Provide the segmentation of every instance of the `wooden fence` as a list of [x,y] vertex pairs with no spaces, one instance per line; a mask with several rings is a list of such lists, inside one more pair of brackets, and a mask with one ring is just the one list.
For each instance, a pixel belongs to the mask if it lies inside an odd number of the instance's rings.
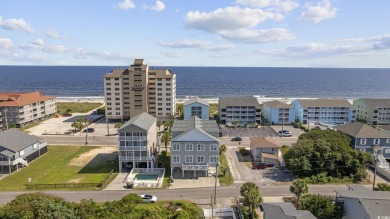
[[111,172],[107,174],[107,176],[99,183],[68,183],[48,184],[25,184],[27,190],[28,189],[48,189],[67,188],[90,188],[105,187],[108,182],[114,171],[115,170],[111,170]]

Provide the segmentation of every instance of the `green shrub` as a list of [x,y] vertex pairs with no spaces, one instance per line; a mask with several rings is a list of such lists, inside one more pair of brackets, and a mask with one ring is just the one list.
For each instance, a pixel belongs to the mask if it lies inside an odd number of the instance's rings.
[[249,151],[244,148],[246,147],[241,147],[239,150],[239,151],[242,156],[245,156],[249,155]]

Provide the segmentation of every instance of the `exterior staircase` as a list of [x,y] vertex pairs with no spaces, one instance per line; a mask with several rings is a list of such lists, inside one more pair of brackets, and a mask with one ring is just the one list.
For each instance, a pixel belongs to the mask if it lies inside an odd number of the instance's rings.
[[389,163],[386,160],[382,154],[378,154],[377,157],[377,166],[383,169],[388,170],[390,169],[389,167]]
[[19,163],[20,163],[25,166],[28,166],[28,164],[27,160],[23,158],[24,159],[19,159]]

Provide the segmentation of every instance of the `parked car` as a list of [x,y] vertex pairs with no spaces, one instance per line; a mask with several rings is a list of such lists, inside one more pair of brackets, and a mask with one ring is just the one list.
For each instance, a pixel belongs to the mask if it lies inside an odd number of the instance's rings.
[[96,130],[93,128],[88,128],[83,131],[84,132],[94,132]]
[[280,130],[279,133],[281,135],[286,136],[284,137],[289,137],[293,135],[293,133],[287,130]]
[[71,117],[73,115],[70,113],[66,113],[61,116],[65,117]]
[[294,127],[295,128],[299,128],[299,125],[298,124],[294,124],[293,128]]
[[232,141],[242,141],[242,138],[240,137],[235,137],[230,140]]
[[268,167],[266,163],[256,163],[254,167],[252,168],[255,169],[266,169]]
[[157,197],[155,196],[144,194],[139,196],[142,198],[144,204],[145,203],[153,203],[157,202]]
[[276,165],[272,163],[266,163],[266,166],[269,167],[274,167]]

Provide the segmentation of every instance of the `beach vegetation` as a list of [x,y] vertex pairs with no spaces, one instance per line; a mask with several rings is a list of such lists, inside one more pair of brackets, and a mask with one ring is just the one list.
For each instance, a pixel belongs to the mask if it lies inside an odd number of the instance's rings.
[[118,200],[101,203],[97,203],[91,199],[88,200],[84,199],[79,203],[69,202],[59,197],[42,193],[30,193],[17,196],[14,200],[8,203],[4,206],[0,208],[0,218],[8,219],[21,218],[29,219],[38,218],[67,218],[71,219],[84,218],[90,218],[94,219],[101,218],[114,218],[135,219],[152,218],[161,219],[170,218],[174,219],[195,218],[201,218],[202,212],[200,208],[195,204],[187,201],[161,201],[156,203],[144,204],[140,196],[136,194],[129,194]]
[[218,175],[221,187],[222,186],[231,185],[233,182],[233,177],[230,170],[227,159],[225,153],[222,153],[219,158],[219,170]]
[[115,122],[114,128],[119,129],[123,124],[124,123],[118,122],[116,124]]
[[255,211],[257,207],[263,200],[258,187],[255,183],[251,182],[247,182],[242,185],[240,189],[240,194],[244,197],[244,201],[243,205],[248,207],[248,211],[242,213],[248,217],[250,215],[252,216],[249,218],[258,218],[258,215],[255,215]]
[[317,183],[342,182],[348,181],[353,182],[362,182],[366,177],[366,167],[372,160],[372,156],[368,153],[354,150],[350,145],[350,138],[343,133],[332,130],[311,130],[311,131],[301,135],[296,143],[292,145],[290,149],[286,151],[283,155],[287,168],[292,172],[295,177],[305,179],[307,183]]
[[70,112],[75,113],[86,113],[103,105],[102,103],[98,103],[82,102],[58,102],[56,103],[57,111],[58,113],[62,115]]
[[290,187],[290,192],[294,193],[299,201],[300,197],[304,194],[308,193],[308,188],[307,184],[304,180],[298,179],[294,181]]
[[384,183],[378,183],[377,186],[377,190],[380,191],[390,191],[390,184]]
[[311,212],[316,218],[321,219],[327,219],[331,218],[336,219],[340,219],[344,216],[344,211],[343,204],[339,202],[334,202],[334,201],[332,197],[318,194],[306,194],[301,197],[301,199],[297,201],[297,208],[300,210],[307,210]]

